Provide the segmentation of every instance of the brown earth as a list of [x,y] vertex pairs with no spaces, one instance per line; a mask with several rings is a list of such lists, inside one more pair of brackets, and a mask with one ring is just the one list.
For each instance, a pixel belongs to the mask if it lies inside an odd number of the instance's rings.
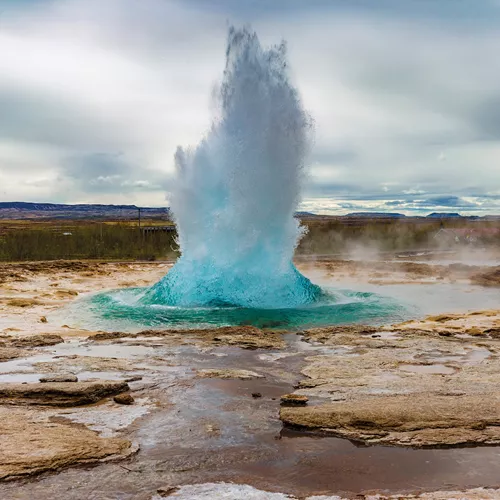
[[364,496],[364,500],[409,500],[413,499],[432,500],[496,500],[500,499],[500,490],[496,489],[479,488],[476,488],[464,491],[443,491],[424,493],[416,495],[392,495],[388,496],[380,495],[368,495]]
[[392,260],[388,261],[376,261],[331,259],[323,261],[303,262],[299,267],[306,271],[310,269],[315,271],[322,270],[330,277],[356,279],[373,284],[387,285],[392,284],[427,284],[441,282],[455,283],[456,282],[469,283],[486,286],[498,286],[499,271],[486,266],[457,263],[446,264],[414,262]]
[[26,308],[44,304],[40,301],[36,299],[28,298],[14,298],[6,301],[6,305],[10,307],[22,308]]
[[500,310],[485,310],[468,313],[448,314],[442,314],[428,317],[421,320],[408,321],[385,328],[386,330],[395,331],[400,331],[406,334],[416,333],[422,335],[427,334],[433,336],[438,335],[447,337],[468,335],[474,337],[496,338],[500,333]]

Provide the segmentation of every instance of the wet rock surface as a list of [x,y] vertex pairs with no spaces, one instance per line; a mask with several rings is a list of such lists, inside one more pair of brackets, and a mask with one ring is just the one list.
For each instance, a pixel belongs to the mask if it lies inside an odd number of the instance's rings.
[[[50,499],[61,495],[67,500],[78,500],[97,490],[102,498],[151,499],[158,488],[168,484],[178,486],[186,498],[197,498],[185,484],[222,481],[251,484],[268,496],[272,491],[303,498],[313,495],[344,491],[356,493],[383,486],[388,491],[415,491],[407,484],[424,484],[426,488],[438,489],[448,482],[463,477],[458,487],[467,487],[465,471],[481,462],[478,479],[485,486],[494,486],[496,481],[495,448],[415,451],[402,448],[378,447],[374,453],[371,448],[353,446],[347,439],[310,437],[307,433],[284,430],[278,416],[281,395],[291,392],[300,378],[300,368],[305,362],[304,355],[313,352],[297,336],[288,336],[287,357],[279,351],[262,353],[231,347],[218,348],[202,354],[195,346],[167,347],[159,351],[141,380],[130,383],[135,405],[123,406],[113,403],[69,410],[54,409],[54,422],[82,422],[96,430],[105,429],[114,421],[119,435],[125,430],[127,439],[140,443],[140,452],[121,464],[103,464],[91,469],[70,469],[27,484],[0,485],[0,497]],[[197,378],[192,366],[216,366],[222,369],[243,369],[263,374],[265,378],[243,380],[239,379]],[[129,411],[141,410],[145,396],[154,402],[151,412],[137,419],[122,423],[121,418]],[[322,399],[311,397],[311,405],[322,403]],[[214,498],[220,498],[221,490],[211,490]],[[263,397],[255,399],[249,396],[258,391]],[[141,357],[135,363],[143,364],[146,359]],[[249,496],[229,496],[236,499]]]
[[[296,500],[297,497],[275,492],[260,490],[247,485],[243,485],[228,483],[205,483],[207,484],[190,485],[179,487],[168,487],[158,490],[158,496],[153,497],[153,500],[167,496],[180,500],[190,500],[194,498],[204,499],[227,498],[234,500]],[[364,500],[405,500],[416,499],[439,500],[491,500],[500,498],[500,491],[493,489],[477,488],[464,491],[444,491],[414,495],[392,495],[370,494],[354,497]],[[348,500],[353,497],[347,497],[335,495],[305,496],[302,500]]]
[[134,399],[130,394],[126,393],[124,394],[120,394],[116,395],[113,399],[116,403],[124,405],[129,405],[133,404],[135,400]]
[[[102,460],[124,458],[134,451],[129,440],[117,438],[102,438],[95,432],[88,429],[84,426],[45,420],[30,412],[0,406],[0,480],[10,480],[43,472],[60,470],[71,465],[85,464]],[[2,498],[9,498],[3,494]]]
[[[328,433],[366,444],[385,444],[414,447],[498,444],[498,417],[500,410],[496,396],[500,390],[500,364],[498,340],[487,333],[498,320],[498,311],[485,311],[476,313],[433,316],[421,321],[412,321],[388,327],[368,328],[352,326],[314,329],[303,333],[309,343],[326,347],[316,355],[307,357],[302,373],[305,377],[298,384],[298,394],[321,398],[324,403],[301,409],[283,408],[279,416],[286,424]],[[474,322],[478,334],[474,336],[464,333],[470,329],[470,322]]]
[[117,332],[103,332],[97,333],[88,338],[89,341],[99,342],[106,341],[112,341],[123,338],[141,340],[148,342],[148,338],[153,337],[157,340],[167,342],[171,344],[184,344],[195,341],[199,344],[210,346],[236,346],[246,349],[276,349],[283,348],[285,344],[278,331],[267,331],[251,326],[243,326],[186,330],[148,330],[137,333]]
[[[440,308],[427,318],[387,326],[353,325],[307,330],[301,336],[246,326],[191,331],[163,330],[106,333],[82,330],[68,318],[52,314],[84,293],[123,286],[142,286],[156,281],[169,268],[167,263],[31,263],[0,268],[0,286],[5,299],[0,302],[0,356],[1,385],[21,385],[19,402],[0,403],[0,417],[5,426],[12,420],[27,422],[0,433],[18,444],[16,458],[2,458],[9,470],[3,479],[27,476],[50,470],[60,471],[31,481],[0,483],[0,498],[77,500],[93,497],[150,500],[162,486],[173,485],[172,498],[196,498],[202,483],[212,484],[206,491],[215,499],[230,494],[229,498],[287,498],[325,495],[329,498],[353,498],[362,493],[367,498],[469,498],[496,498],[499,481],[496,411],[499,391],[500,313],[494,299],[466,312],[456,308]],[[453,281],[468,288],[472,275],[484,272],[480,266],[453,266],[429,263],[327,262],[322,268],[326,275],[391,286],[391,282],[419,287],[435,296],[447,294]],[[133,405],[116,404],[112,394],[84,406],[51,406],[22,402],[26,395],[42,376],[57,376],[72,373],[81,381],[64,385],[110,382],[128,385]],[[280,407],[280,397],[290,393],[308,399],[308,407]],[[134,448],[129,442],[140,444],[140,452],[117,464],[99,461],[129,455]],[[7,306],[7,300],[23,298],[38,301],[25,307]],[[38,430],[48,438],[37,449]],[[66,467],[98,461],[98,467]],[[38,462],[44,448],[49,451],[43,463]],[[462,295],[473,299],[478,288]],[[289,420],[292,428],[280,421],[279,414]],[[81,431],[81,441],[70,439]],[[373,496],[383,488],[385,496]]]
[[127,382],[115,381],[106,381],[87,382],[50,382],[30,384],[31,383],[0,383],[0,404],[31,405],[60,406],[77,406],[95,403],[106,397],[114,395],[129,390]]
[[53,375],[48,375],[40,377],[39,380],[42,383],[59,382],[78,382],[78,378],[76,375],[68,374],[57,374]]
[[[52,373],[56,374],[66,370],[76,373],[80,371],[97,372],[132,372],[136,369],[134,365],[130,360],[121,358],[100,356],[89,356],[73,354],[67,355],[59,355],[59,357],[55,357],[49,361],[37,361],[34,365],[37,371],[45,373]],[[82,350],[84,353],[84,348],[82,345]],[[77,343],[77,350],[79,346]]]
[[329,433],[333,435],[368,444],[386,444],[415,447],[436,446],[451,446],[475,444],[484,444],[491,445],[500,443],[500,398],[495,394],[476,396],[441,396],[425,394],[419,395],[374,396],[304,408],[281,408],[280,417],[285,424]]
[[288,394],[281,396],[280,401],[282,406],[306,406],[309,399],[307,396],[295,394]]
[[500,286],[500,266],[495,269],[491,270],[475,275],[471,279],[471,281],[476,284],[483,286]]
[[247,380],[250,379],[263,378],[263,375],[257,373],[249,370],[227,369],[204,369],[202,370],[198,370],[197,373],[198,377],[205,378],[237,379]]
[[14,359],[31,355],[28,349],[36,347],[43,347],[58,344],[64,342],[63,338],[58,335],[49,334],[47,335],[35,335],[23,337],[17,337],[9,335],[0,336],[0,362]]
[[64,339],[60,335],[50,334],[41,334],[39,335],[33,335],[25,337],[12,337],[4,341],[6,345],[14,347],[24,348],[35,347],[42,347],[55,345],[64,342]]
[[6,361],[21,357],[28,355],[28,352],[24,350],[15,348],[5,347],[0,347],[0,362]]

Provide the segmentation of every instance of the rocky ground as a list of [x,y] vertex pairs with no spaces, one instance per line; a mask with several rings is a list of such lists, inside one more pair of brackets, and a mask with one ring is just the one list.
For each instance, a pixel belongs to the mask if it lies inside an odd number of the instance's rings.
[[0,264],[0,498],[36,498],[200,498],[352,498],[362,493],[367,498],[500,498],[498,465],[500,436],[500,292],[497,267],[450,262],[321,260],[298,263],[302,270],[321,283],[336,282],[345,287],[371,287],[395,296],[422,297],[422,313],[415,319],[400,324],[380,326],[352,325],[310,329],[302,332],[269,331],[246,326],[194,331],[155,330],[128,332],[102,332],[75,327],[67,306],[96,291],[152,284],[168,271],[170,263],[105,263],[71,262]]

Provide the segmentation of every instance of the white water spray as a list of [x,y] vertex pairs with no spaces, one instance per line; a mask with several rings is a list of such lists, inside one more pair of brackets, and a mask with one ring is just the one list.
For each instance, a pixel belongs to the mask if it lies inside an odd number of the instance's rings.
[[292,263],[293,254],[302,231],[293,215],[298,206],[306,157],[310,147],[312,127],[311,120],[303,108],[298,92],[289,81],[284,43],[266,50],[262,48],[256,34],[248,29],[230,28],[226,54],[226,65],[222,82],[216,95],[218,111],[205,138],[193,149],[178,148],[175,157],[176,177],[172,187],[171,204],[177,225],[182,256],[166,277],[148,291],[142,300],[147,302],[181,306],[226,305],[265,308],[293,307],[315,301],[321,293],[320,289],[298,272]]

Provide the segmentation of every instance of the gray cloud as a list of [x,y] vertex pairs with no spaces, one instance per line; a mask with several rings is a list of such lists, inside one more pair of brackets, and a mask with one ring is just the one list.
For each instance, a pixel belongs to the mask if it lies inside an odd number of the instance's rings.
[[456,2],[456,0],[423,0],[402,2],[397,0],[378,0],[374,2],[370,0],[350,0],[346,2],[342,0],[309,0],[305,2],[301,0],[253,0],[249,2],[240,2],[236,0],[212,0],[209,5],[203,0],[185,0],[187,4],[200,8],[204,8],[223,14],[254,20],[274,14],[283,15],[283,13],[301,15],[312,11],[324,14],[342,14],[354,12],[361,15],[369,14],[387,17],[408,17],[422,19],[449,19],[451,16],[456,23],[462,20],[468,21],[493,22],[498,19],[499,11],[497,2],[493,0],[484,0],[480,9],[472,2]]
[[479,203],[468,201],[456,196],[437,196],[424,199],[417,199],[397,200],[389,201],[384,203],[385,206],[405,208],[412,207],[423,207],[421,208],[437,207],[469,209],[474,208],[479,208]]
[[500,103],[500,58],[500,37],[496,29],[500,15],[499,2],[458,2],[450,0],[413,2],[356,0],[346,2],[339,0],[214,1],[114,0],[46,0],[5,4],[0,33],[0,179],[4,198],[164,205],[176,146],[197,143],[209,124],[209,93],[222,72],[227,19],[253,23],[265,43],[277,43],[283,36],[289,41],[291,72],[316,123],[316,140],[311,160],[311,171],[304,195],[304,207],[335,213],[353,209],[374,210],[395,207],[411,213],[437,207],[450,207],[473,213],[500,210],[500,186],[497,163],[500,152],[500,118],[496,111]]
[[29,141],[35,143],[41,143],[61,148],[70,148],[83,149],[102,146],[103,138],[107,133],[103,130],[99,138],[95,132],[99,125],[99,121],[95,117],[86,115],[84,111],[70,101],[66,101],[59,96],[53,96],[22,89],[0,87],[0,140]]
[[82,190],[92,192],[102,192],[107,193],[115,191],[120,191],[124,180],[128,178],[133,171],[133,167],[125,162],[119,155],[99,154],[90,154],[92,155],[68,158],[64,163],[64,169],[62,169],[62,177],[78,185]]
[[324,164],[326,163],[336,165],[346,165],[353,164],[358,157],[358,153],[356,150],[342,149],[328,148],[322,147],[324,148],[316,148],[313,153],[311,159],[312,164],[317,163]]
[[84,155],[66,158],[60,172],[59,181],[76,187],[84,192],[110,194],[117,193],[126,194],[136,191],[155,191],[167,189],[168,177],[158,175],[158,173],[145,170],[136,165],[129,163],[122,154],[110,154],[102,153],[96,154]]
[[463,199],[456,196],[441,196],[419,201],[414,202],[426,206],[433,206],[447,207],[464,208],[468,208],[477,206],[476,203],[469,202]]

